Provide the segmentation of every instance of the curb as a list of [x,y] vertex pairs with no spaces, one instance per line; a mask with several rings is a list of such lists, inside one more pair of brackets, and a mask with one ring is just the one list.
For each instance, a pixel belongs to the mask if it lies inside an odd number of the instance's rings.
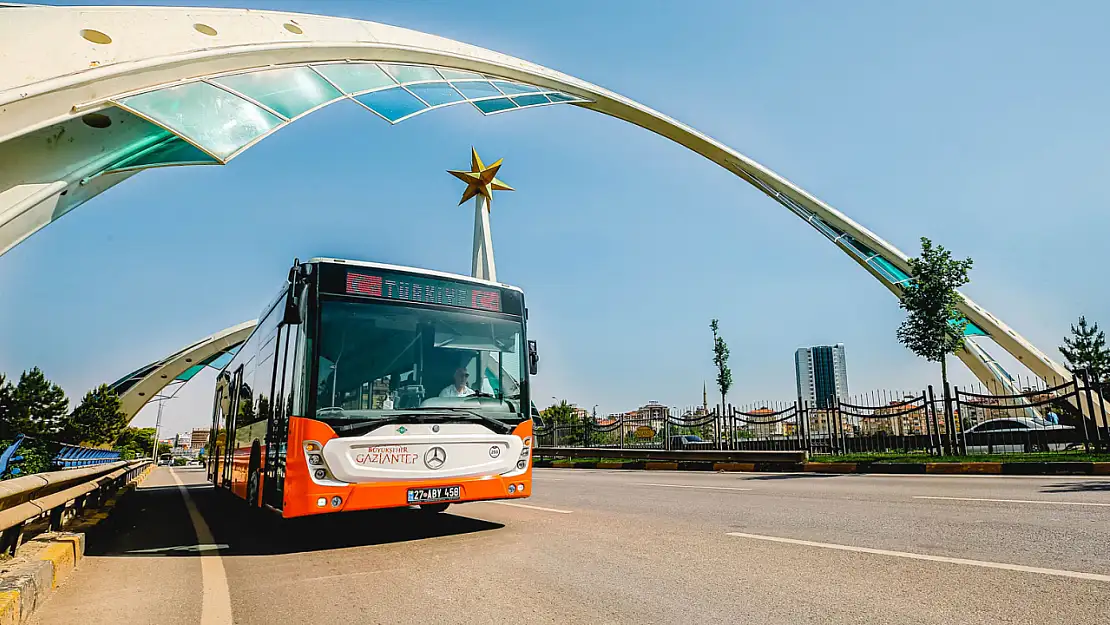
[[152,467],[143,471],[135,480],[124,486],[100,508],[95,512],[74,520],[71,529],[79,529],[83,531],[48,532],[27,541],[16,559],[4,566],[0,578],[0,625],[18,625],[27,620],[38,606],[42,604],[53,590],[71,574],[85,554],[85,532],[107,517],[109,512],[120,498],[140,484],[151,471]]
[[716,463],[701,461],[660,462],[656,461],[608,461],[550,460],[536,459],[532,465],[537,468],[616,469],[631,470],[711,471],[724,472],[802,472],[824,474],[895,474],[980,475],[1110,475],[1110,462],[977,462],[955,463],[884,463],[880,462],[836,463],[824,463],[808,462],[802,464],[790,463]]

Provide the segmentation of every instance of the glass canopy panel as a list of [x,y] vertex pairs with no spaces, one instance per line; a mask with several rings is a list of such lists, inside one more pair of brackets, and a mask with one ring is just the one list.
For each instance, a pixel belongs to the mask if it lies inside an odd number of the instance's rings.
[[317,65],[312,67],[347,94],[354,94],[395,85],[395,81],[391,78],[375,64],[365,63],[338,63],[340,64]]
[[280,125],[282,120],[269,112],[215,86],[200,82],[195,82],[136,95],[120,99],[117,103],[139,113],[185,137],[221,159],[226,159],[255,139]]
[[128,169],[136,169],[161,166],[180,165],[219,164],[216,160],[201,150],[167,131],[160,129],[166,135],[165,139],[148,148],[126,158],[112,165],[105,173]]
[[476,106],[484,113],[489,114],[518,107],[508,98],[500,98],[498,99],[481,100],[473,103]]
[[989,336],[989,334],[968,320],[963,333],[964,336]]
[[473,82],[465,82],[453,83],[456,88],[468,99],[472,100],[487,97],[502,96],[504,95],[490,83],[485,81],[475,81]]
[[430,106],[436,106],[453,103],[463,102],[465,98],[447,83],[441,82],[439,83],[429,83],[412,85],[406,88],[423,100]]
[[234,352],[224,352],[220,354],[210,362],[206,363],[206,365],[214,369],[221,370],[234,358]]
[[494,85],[498,87],[501,91],[507,95],[513,95],[531,93],[537,93],[541,91],[541,89],[533,86],[505,81],[492,81]]
[[879,265],[884,269],[886,273],[890,274],[895,277],[895,282],[901,282],[909,279],[909,276],[895,266],[884,258],[880,256],[873,258],[873,262]]
[[313,71],[305,67],[291,67],[241,74],[213,79],[212,82],[228,87],[271,108],[287,118],[294,118],[314,108],[340,98],[344,95]]
[[483,76],[479,74],[465,71],[442,68],[438,68],[439,73],[445,78],[451,80],[483,79]]
[[438,72],[433,68],[420,66],[400,65],[382,64],[381,67],[398,81],[403,84],[421,81],[439,81],[443,79]]
[[554,92],[547,94],[553,103],[564,102],[578,102],[583,100],[579,98],[558,92]]
[[421,111],[427,108],[420,100],[400,87],[355,96],[357,100],[391,122],[395,122],[405,117]]
[[198,373],[202,371],[205,367],[203,364],[197,364],[190,367],[176,377],[175,380],[180,381],[189,381]]
[[545,96],[541,94],[516,95],[511,99],[520,107],[540,105],[551,104],[550,100]]

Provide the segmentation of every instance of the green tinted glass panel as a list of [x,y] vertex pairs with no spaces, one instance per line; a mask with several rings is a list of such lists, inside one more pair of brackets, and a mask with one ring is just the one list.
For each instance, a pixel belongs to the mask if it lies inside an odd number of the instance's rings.
[[351,94],[368,91],[394,85],[395,81],[391,78],[375,64],[365,63],[345,63],[313,66],[320,73],[346,93]]
[[451,80],[482,79],[483,77],[479,74],[465,71],[448,69],[444,68],[439,68],[440,74],[445,78]]
[[431,106],[435,106],[465,101],[464,98],[454,89],[448,83],[431,83],[411,85],[408,89]]
[[356,96],[357,100],[392,122],[427,108],[421,101],[400,87]]
[[492,113],[509,109],[516,108],[516,106],[509,98],[502,98],[498,99],[482,100],[473,103],[484,113]]
[[230,352],[224,352],[219,354],[213,359],[205,364],[210,367],[219,370],[227,366],[234,357],[234,353]]
[[318,106],[342,97],[342,93],[337,90],[317,74],[306,67],[295,67],[270,70],[217,78],[212,82],[223,85],[258,101],[288,118],[292,118]]
[[502,96],[503,94],[494,87],[491,83],[478,81],[479,82],[465,82],[453,83],[455,87],[469,99],[475,99],[494,96]]
[[964,336],[989,336],[986,332],[973,323],[968,320],[963,333]]
[[501,89],[506,95],[513,95],[529,93],[536,93],[542,90],[538,88],[528,85],[504,81],[492,81],[494,85]]
[[184,381],[188,381],[198,373],[204,369],[204,364],[198,364],[190,367],[176,377],[175,380]]
[[550,101],[543,94],[530,94],[526,95],[515,96],[511,99],[520,107],[546,104],[550,104]]
[[887,274],[889,274],[894,277],[894,282],[900,282],[909,279],[909,276],[895,266],[884,258],[880,256],[873,259],[873,262],[883,268]]
[[566,94],[556,92],[554,93],[547,93],[548,97],[550,98],[552,102],[565,102],[580,101],[580,99]]
[[382,64],[381,67],[398,81],[403,84],[405,83],[421,81],[437,81],[443,79],[434,68],[418,66]]
[[128,97],[121,99],[120,103],[142,114],[191,140],[221,158],[226,158],[253,140],[282,123],[280,118],[254,105],[215,86],[200,82],[186,84]]

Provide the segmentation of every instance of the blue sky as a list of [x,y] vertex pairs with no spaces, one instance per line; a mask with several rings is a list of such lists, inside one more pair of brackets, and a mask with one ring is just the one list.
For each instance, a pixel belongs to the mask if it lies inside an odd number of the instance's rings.
[[[732,351],[736,401],[788,400],[794,393],[793,352],[799,345],[846,343],[850,390],[919,389],[939,378],[936,368],[910,355],[894,338],[902,315],[890,293],[809,227],[744,182],[675,144],[630,125],[566,105],[485,118],[464,106],[431,113],[392,127],[353,106],[336,105],[293,124],[226,166],[149,171],[100,196],[0,258],[0,370],[12,375],[37,363],[73,397],[217,330],[254,317],[281,284],[291,258],[330,255],[468,273],[473,209],[454,206],[463,188],[443,170],[465,167],[472,143],[486,159],[506,158],[501,177],[519,191],[498,195],[492,216],[499,278],[525,289],[543,358],[535,400],[545,406],[554,395],[603,412],[631,409],[652,399],[676,405],[700,402],[702,381],[712,384],[710,318],[717,317]],[[912,255],[923,234],[976,261],[967,293],[1051,355],[1078,314],[1109,323],[1110,299],[1101,284],[1108,197],[1110,86],[1102,77],[1110,52],[1102,27],[1110,18],[1110,4],[1071,2],[1064,12],[1044,2],[741,2],[659,3],[569,0],[553,3],[421,1],[202,1],[200,5],[279,9],[354,17],[430,32],[518,56],[605,86],[694,126],[786,176]],[[212,377],[204,375],[165,408],[168,430],[208,423]],[[135,424],[152,424],[154,410],[146,409]],[[972,378],[956,363],[956,382]]]

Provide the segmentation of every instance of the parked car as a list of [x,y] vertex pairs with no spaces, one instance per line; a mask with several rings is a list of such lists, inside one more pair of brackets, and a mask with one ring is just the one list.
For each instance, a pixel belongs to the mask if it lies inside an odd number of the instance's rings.
[[1047,451],[1060,451],[1075,443],[1077,433],[1073,426],[1054,424],[1038,417],[1008,417],[984,421],[966,430],[964,436],[968,453],[1005,453]]
[[670,449],[677,450],[713,449],[713,442],[707,441],[696,435],[676,435],[670,437]]

